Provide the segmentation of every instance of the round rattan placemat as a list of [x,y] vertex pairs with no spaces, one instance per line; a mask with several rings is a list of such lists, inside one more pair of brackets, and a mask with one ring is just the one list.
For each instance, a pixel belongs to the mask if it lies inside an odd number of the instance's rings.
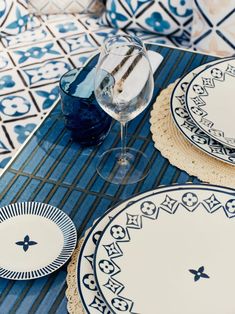
[[66,276],[67,286],[66,294],[67,300],[67,309],[70,314],[85,314],[85,312],[83,308],[82,303],[80,299],[77,287],[77,264],[78,258],[82,245],[84,241],[84,237],[83,239],[82,237],[78,243],[77,248],[75,249],[70,262],[68,265],[67,270],[67,278]]
[[201,180],[212,184],[235,188],[235,166],[227,164],[208,155],[191,144],[181,133],[175,125],[170,110],[170,100],[172,92],[176,84],[176,81],[161,92],[153,106],[150,119],[152,136],[155,146],[161,153],[164,157],[168,159],[171,164],[185,171],[190,175],[198,177]]

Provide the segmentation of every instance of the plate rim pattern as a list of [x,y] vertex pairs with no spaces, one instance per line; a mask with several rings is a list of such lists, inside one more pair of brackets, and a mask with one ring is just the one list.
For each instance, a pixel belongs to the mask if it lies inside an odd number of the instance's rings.
[[[189,103],[189,91],[195,82],[195,80],[199,78],[206,70],[213,68],[213,64],[212,64],[195,75],[193,79],[190,82],[188,87],[186,91],[185,104],[188,112],[195,125],[203,131],[207,136],[212,138],[216,141],[222,144],[222,145],[232,149],[235,149],[235,135],[233,139],[233,144],[225,140],[226,136],[225,135],[217,136],[213,134],[215,133],[210,133],[210,130],[212,130],[214,124],[212,121],[205,119],[212,124],[207,128],[203,126],[203,124],[196,120],[190,108]],[[234,61],[235,63],[235,57],[229,57],[222,60],[221,60],[217,63],[215,65],[218,65],[223,64],[227,62],[227,68],[224,72],[224,81],[227,74],[234,77],[235,79],[235,74],[233,75],[229,74],[228,67],[228,62],[230,61]],[[205,93],[198,96],[196,97],[201,99],[202,103],[206,103],[200,98],[206,96],[208,96],[209,95],[207,89],[213,87],[211,86],[206,86],[203,82]],[[214,80],[221,81],[220,79],[216,78],[212,78],[213,82]],[[214,128],[215,131],[224,132],[219,130],[215,129]],[[206,113],[204,109],[202,110]],[[235,68],[234,66],[231,67]]]
[[[182,76],[176,84],[172,92],[170,100],[170,107],[171,113],[174,123],[183,136],[194,146],[201,150],[203,152],[212,157],[217,159],[230,165],[235,165],[235,158],[226,154],[221,155],[220,153],[216,154],[211,151],[208,150],[201,146],[188,135],[185,131],[180,124],[177,119],[176,112],[175,114],[174,109],[177,107],[174,105],[175,99],[175,92],[184,81],[187,76],[191,74],[193,75],[193,71],[197,71],[198,68],[202,67],[206,68],[212,65],[216,65],[216,64],[221,61],[217,60],[214,61],[211,61],[207,63],[203,64]],[[195,127],[199,129],[203,132],[205,137],[209,138],[208,134],[204,133],[194,122],[191,118],[190,114],[189,114],[185,104],[184,106],[191,121],[195,126]],[[232,148],[227,147],[220,143],[216,141],[221,148],[223,149],[227,149],[232,150]],[[184,97],[186,103],[186,90],[182,96]],[[227,159],[222,157],[227,155]],[[210,147],[209,143],[202,146],[208,145]],[[197,72],[200,73],[201,71]]]

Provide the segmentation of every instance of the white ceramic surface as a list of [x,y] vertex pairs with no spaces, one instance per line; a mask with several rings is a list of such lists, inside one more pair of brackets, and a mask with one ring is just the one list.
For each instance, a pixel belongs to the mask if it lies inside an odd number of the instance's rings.
[[176,125],[185,137],[195,146],[211,156],[216,158],[224,162],[234,165],[235,163],[235,150],[225,146],[212,138],[202,131],[195,123],[191,118],[187,110],[185,101],[185,97],[188,86],[193,78],[200,72],[205,69],[209,66],[214,65],[221,61],[216,60],[212,62],[202,65],[196,68],[190,72],[182,78],[180,80],[175,87],[171,99],[171,111],[173,119]]
[[226,59],[210,67],[203,70],[198,74],[194,78],[190,83],[186,93],[186,106],[191,117],[197,126],[210,137],[223,144],[231,148],[235,148],[235,122],[234,124],[235,110],[234,102],[235,96],[235,58],[231,59]]
[[76,245],[77,234],[75,226],[69,217],[59,209],[47,204],[32,202],[27,202],[23,203],[16,203],[0,208],[0,247],[2,254],[0,254],[0,277],[17,280],[35,279],[49,274],[61,267],[68,259],[71,255]]
[[210,314],[235,313],[235,305],[233,295],[235,275],[234,265],[235,261],[235,254],[230,241],[235,237],[235,195],[234,190],[211,186],[179,186],[145,197],[141,200],[129,205],[115,216],[106,227],[96,247],[95,264],[95,275],[101,295],[114,313],[136,313],[147,314],[151,313],[172,314]]
[[[98,290],[95,280],[93,268],[94,254],[97,242],[103,230],[109,222],[115,215],[126,207],[129,203],[134,202],[148,195],[150,195],[155,191],[151,191],[136,196],[131,198],[106,212],[104,216],[103,216],[94,224],[92,228],[86,236],[80,252],[78,257],[77,266],[77,286],[79,293],[83,306],[87,313],[92,314],[97,314],[97,309],[101,308],[104,314],[108,314],[111,312],[102,298]],[[169,187],[162,188],[158,188],[155,192],[165,190],[169,190]]]

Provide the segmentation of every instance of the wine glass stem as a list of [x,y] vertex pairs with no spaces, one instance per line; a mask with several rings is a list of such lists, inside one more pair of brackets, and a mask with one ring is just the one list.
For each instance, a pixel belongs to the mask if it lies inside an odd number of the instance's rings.
[[119,162],[122,164],[126,164],[127,161],[126,156],[126,140],[127,128],[127,124],[125,122],[121,122],[120,124],[121,128],[121,154]]

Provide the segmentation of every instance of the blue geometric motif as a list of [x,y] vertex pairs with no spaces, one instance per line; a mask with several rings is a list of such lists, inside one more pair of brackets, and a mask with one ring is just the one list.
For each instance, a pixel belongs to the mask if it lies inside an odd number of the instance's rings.
[[88,48],[90,49],[91,48],[97,47],[97,45],[96,45],[91,41],[91,37],[86,34],[83,35],[78,37],[70,38],[63,39],[68,46],[68,52],[72,52],[77,51],[81,49]]
[[166,194],[165,200],[161,203],[162,207],[167,209],[168,211],[173,212],[174,212],[175,207],[177,206],[177,202],[176,200],[172,198],[167,195]]
[[97,290],[97,288],[95,280],[94,274],[87,274],[85,275],[84,275],[83,279],[83,283],[86,288],[90,290],[95,291]]
[[0,70],[4,69],[4,67],[5,69],[8,64],[10,62],[7,60],[8,59],[3,56],[0,56]]
[[123,311],[127,311],[128,309],[128,305],[126,301],[120,298],[113,298],[111,302],[114,307],[118,310]]
[[208,278],[206,279],[211,278],[205,273],[204,272],[204,267],[202,266],[197,270],[190,269],[189,272],[193,274],[194,276],[194,280],[195,282],[199,280],[201,278]]
[[89,306],[90,306],[98,310],[99,312],[104,313],[105,313],[106,308],[107,308],[103,300],[96,297],[95,297],[93,301]]
[[57,27],[59,32],[62,33],[66,33],[72,31],[76,31],[78,28],[75,24],[74,22],[70,22],[63,24],[59,24],[55,26]]
[[110,274],[114,272],[115,271],[115,267],[114,267],[113,263],[112,263],[108,260],[101,260],[99,263],[99,267],[101,271],[107,274]]
[[4,97],[0,102],[0,113],[1,111],[4,115],[17,117],[20,116],[21,116],[29,112],[31,106],[29,102],[26,98],[19,96],[6,96],[8,97]]
[[231,74],[229,75],[235,76],[235,67],[230,64],[228,64],[226,71],[226,73]]
[[[10,157],[6,157],[8,158],[4,158],[0,163],[0,168],[3,169],[8,163],[11,159]],[[1,144],[2,144],[0,141],[0,150],[1,148]]]
[[6,0],[2,0],[0,3],[0,18],[5,14],[6,8]]
[[170,9],[173,14],[182,17],[186,17],[191,16],[193,12],[192,8],[189,8],[187,2],[189,1],[187,0],[169,0],[169,7]]
[[108,245],[104,245],[105,248],[107,252],[108,256],[118,255],[122,254],[122,252],[118,246],[114,241],[113,243],[112,243]]
[[115,238],[117,240],[121,240],[125,238],[126,234],[126,232],[124,228],[120,226],[116,225],[115,225],[111,228],[110,232],[113,238]]
[[70,69],[70,67],[67,63],[60,61],[49,61],[51,62],[46,62],[44,65],[29,69],[25,69],[24,71],[27,75],[29,80],[29,83],[32,84],[43,81],[51,79],[56,79],[61,78],[59,77]]
[[92,268],[93,266],[94,258],[94,254],[90,254],[92,255],[86,256],[85,257],[90,264]]
[[17,139],[19,143],[24,143],[24,142],[27,138],[32,132],[35,129],[36,125],[37,124],[31,123],[30,123],[23,126],[24,125],[15,125],[14,127],[14,131],[17,135],[18,133]]
[[22,246],[24,251],[26,252],[29,248],[31,246],[38,244],[38,243],[29,239],[31,238],[27,235],[25,236],[23,241],[19,241],[15,243],[17,245]]
[[9,150],[6,146],[1,140],[0,143],[0,152],[2,153],[5,152],[3,153],[9,152]]
[[88,57],[82,56],[80,58],[79,56],[79,60],[83,65],[88,59]]
[[18,8],[16,8],[16,20],[6,26],[7,29],[16,29],[18,34],[19,33],[21,33],[23,29],[24,30],[27,23],[29,19],[29,15],[28,14],[22,15],[20,9]]
[[110,29],[112,30],[104,31],[100,31],[95,34],[97,36],[101,37],[101,40],[104,41],[104,40],[113,36],[118,35],[118,33],[121,31],[118,29]]
[[234,217],[235,215],[235,199],[231,199],[230,201],[229,199],[225,205],[225,208],[227,212],[228,215],[229,213],[229,217]]
[[14,86],[15,84],[15,82],[13,80],[11,75],[5,75],[1,77],[0,78],[0,90],[6,88],[10,88]]
[[32,31],[25,31],[25,32],[18,35],[12,36],[10,36],[3,38],[4,44],[9,47],[9,46],[21,44],[21,46],[23,41],[25,45],[26,44],[32,44],[32,43],[41,41],[46,38],[48,33],[43,29],[39,28]]
[[168,21],[163,19],[162,15],[158,12],[153,12],[150,17],[146,19],[146,23],[156,32],[159,33],[163,33],[164,31],[165,30],[170,29],[170,25]]
[[103,285],[114,293],[116,294],[120,288],[124,288],[122,287],[124,286],[111,279],[110,278],[106,284]]
[[[225,77],[225,74],[219,69],[215,67],[215,69],[214,67],[211,71],[211,75],[212,75],[214,79],[221,80],[223,81]],[[214,81],[213,84],[214,86]]]
[[139,217],[139,215],[135,215],[127,214],[127,221],[126,225],[129,227],[141,227],[140,215]]
[[119,26],[118,22],[123,22],[128,20],[126,16],[118,12],[116,7],[115,0],[112,0],[111,2],[110,9],[107,8],[106,12],[108,20],[109,18],[114,28],[119,28]]
[[152,216],[156,213],[157,209],[155,204],[153,202],[149,201],[146,201],[142,203],[140,208],[141,208],[142,213],[148,216]]
[[43,109],[47,109],[51,107],[59,97],[59,88],[60,87],[56,86],[49,92],[47,92],[42,90],[36,91],[36,94],[41,97],[45,98],[44,103],[43,101],[42,107]]
[[56,55],[60,55],[61,54],[57,51],[52,49],[54,45],[54,43],[49,43],[42,48],[42,47],[32,47],[26,50],[27,51],[23,51],[17,50],[19,51],[14,51],[14,53],[20,55],[20,59],[18,60],[19,64],[23,63],[24,62],[30,58],[39,59],[40,59],[46,54]]
[[198,198],[196,194],[194,193],[193,193],[187,192],[189,193],[185,193],[182,197],[182,200],[183,204],[187,206],[187,207],[191,207],[195,206],[198,202]]
[[130,0],[126,0],[127,3],[132,13],[136,13],[144,4],[148,4],[149,2],[149,0],[140,0],[134,1]]
[[98,231],[93,235],[92,239],[94,244],[96,245],[99,239],[102,234],[102,231]]
[[211,78],[204,78],[202,77],[203,84],[205,87],[214,88],[215,87],[214,82],[215,81]]
[[222,205],[217,199],[213,193],[209,198],[204,200],[205,203],[207,203],[203,205],[207,208],[208,205],[208,208],[209,206],[208,211],[211,213],[215,211],[221,207]]

